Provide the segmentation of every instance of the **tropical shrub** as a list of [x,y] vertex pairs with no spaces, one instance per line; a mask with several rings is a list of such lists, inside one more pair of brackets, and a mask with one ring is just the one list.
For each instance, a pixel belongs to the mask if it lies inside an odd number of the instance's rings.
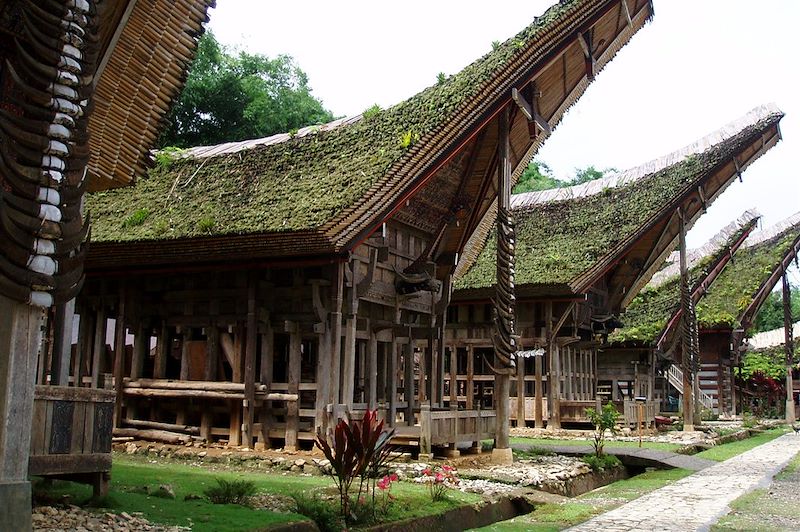
[[600,457],[603,453],[605,441],[605,433],[608,429],[612,434],[616,433],[616,424],[619,414],[613,404],[609,403],[602,407],[601,411],[591,408],[586,408],[586,414],[590,421],[595,427],[595,431],[593,439],[593,445],[595,452],[595,456]]

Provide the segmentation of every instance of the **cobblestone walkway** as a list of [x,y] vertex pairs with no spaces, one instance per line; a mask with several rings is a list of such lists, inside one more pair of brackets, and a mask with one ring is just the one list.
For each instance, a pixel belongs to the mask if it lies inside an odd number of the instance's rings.
[[800,435],[790,433],[716,465],[709,467],[590,520],[569,530],[574,532],[661,531],[679,531],[706,530],[728,511],[728,504],[748,491],[769,484],[774,476],[800,451]]

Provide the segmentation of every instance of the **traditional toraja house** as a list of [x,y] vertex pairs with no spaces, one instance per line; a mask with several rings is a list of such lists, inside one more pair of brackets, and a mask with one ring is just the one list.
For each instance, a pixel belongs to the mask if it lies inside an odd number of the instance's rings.
[[[162,119],[179,90],[211,0],[155,0],[147,3],[124,0],[78,0],[60,1],[0,0],[0,274],[0,499],[7,503],[0,515],[0,528],[12,530],[30,529],[30,492],[27,473],[95,475],[110,470],[110,414],[114,395],[97,389],[98,380],[82,383],[69,377],[73,300],[83,281],[83,263],[88,223],[80,211],[84,189],[99,190],[127,184],[144,171]],[[40,351],[44,329],[48,348]],[[101,489],[106,477],[102,473],[97,481]]]
[[[80,303],[79,373],[97,375],[113,368],[103,335],[109,318],[115,320],[116,423],[121,433],[171,438],[196,436],[245,446],[277,444],[290,449],[310,440],[333,421],[378,406],[400,435],[430,453],[431,447],[495,436],[495,413],[470,409],[442,412],[442,344],[440,340],[455,265],[467,239],[509,183],[599,71],[653,13],[649,1],[561,1],[530,26],[463,70],[395,107],[290,135],[188,151],[186,156],[156,169],[129,190],[97,193],[87,201],[93,221],[93,242],[87,261],[88,278]],[[133,333],[133,347],[126,353],[125,331]]]
[[[632,301],[620,318],[623,325],[609,335],[607,343],[601,347],[597,373],[599,391],[613,401],[633,400],[637,395],[655,399],[659,410],[678,409],[677,394],[669,392],[667,381],[679,393],[683,393],[683,376],[679,367],[671,362],[680,360],[682,325],[680,251],[675,251],[668,259],[664,266]],[[688,285],[693,305],[697,305],[755,227],[760,216],[754,211],[747,211],[739,218],[727,226],[700,248],[686,251],[686,269],[688,276]],[[700,399],[707,409],[718,408],[717,402],[721,396],[703,394]]]
[[714,284],[696,306],[696,310],[699,333],[700,361],[699,386],[705,393],[719,397],[721,412],[735,414],[738,410],[734,373],[745,347],[745,339],[757,314],[770,292],[782,277],[792,260],[796,259],[800,250],[800,212],[768,228],[751,234],[734,256],[733,260],[719,276]]
[[[795,357],[796,347],[800,341],[800,320],[787,327],[792,317],[789,305],[784,305],[784,326],[780,328],[755,334],[747,341],[745,357],[757,357],[768,365],[780,366],[784,365],[786,397],[786,419],[794,423],[800,398],[800,361]],[[788,281],[782,288],[786,289],[783,295],[788,295]]]
[[[715,198],[751,163],[780,139],[778,124],[783,114],[772,105],[760,107],[716,132],[676,152],[631,170],[574,187],[516,195],[512,202],[517,223],[517,264],[516,269],[518,328],[523,349],[532,356],[519,363],[514,394],[519,398],[512,410],[517,419],[533,420],[538,427],[546,419],[550,427],[560,427],[562,421],[584,421],[586,407],[595,407],[597,388],[597,349],[604,336],[615,326],[617,316],[661,265],[685,231]],[[463,272],[456,282],[447,330],[447,341],[459,383],[450,388],[451,400],[489,406],[493,392],[483,376],[491,363],[492,333],[490,316],[494,267],[495,239],[485,227],[475,233],[460,267]],[[653,415],[655,406],[648,403],[648,409]]]

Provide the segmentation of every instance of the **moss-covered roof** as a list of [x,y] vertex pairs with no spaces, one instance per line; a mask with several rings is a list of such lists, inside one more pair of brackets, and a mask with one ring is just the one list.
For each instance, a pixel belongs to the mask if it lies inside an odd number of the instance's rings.
[[[733,134],[701,152],[691,154],[653,173],[639,175],[634,179],[580,197],[534,203],[514,209],[517,233],[516,260],[516,283],[518,288],[533,287],[549,287],[570,290],[570,283],[601,261],[608,260],[668,206],[697,185],[699,181],[751,142],[753,138],[778,122],[783,114],[769,108],[759,114],[757,119],[740,128]],[[495,283],[496,231],[492,230],[482,250],[473,264],[456,282],[456,289],[487,289]]]
[[[609,336],[608,342],[612,344],[631,342],[652,344],[656,342],[667,326],[670,319],[680,307],[680,271],[670,262],[661,270],[668,275],[652,281],[635,297],[620,318],[624,326],[617,329]],[[715,237],[695,255],[692,265],[688,269],[690,291],[695,292],[699,283],[740,240],[745,233],[752,229],[758,218],[751,218],[743,223],[737,223],[733,231],[723,231],[724,238]]]
[[[496,80],[506,66],[525,54],[534,54],[538,40],[579,9],[603,4],[594,0],[570,0],[560,2],[549,9],[531,25],[458,73],[387,110],[367,113],[363,118],[309,135],[299,136],[237,152],[206,158],[179,158],[168,164],[159,164],[131,189],[90,194],[86,204],[93,221],[92,237],[95,242],[123,242],[173,239],[200,236],[317,230],[379,192],[399,167],[418,156],[421,149],[441,128],[455,126],[450,123],[464,109],[468,102]],[[431,161],[440,154],[428,154]]]
[[[743,247],[734,255],[734,259],[720,275],[716,281],[696,307],[699,326],[703,328],[740,327],[743,314],[753,302],[760,289],[769,279],[787,255],[790,254],[800,235],[800,216],[795,215],[793,224],[770,238],[763,240],[763,234],[753,233]],[[761,233],[771,231],[767,229]]]

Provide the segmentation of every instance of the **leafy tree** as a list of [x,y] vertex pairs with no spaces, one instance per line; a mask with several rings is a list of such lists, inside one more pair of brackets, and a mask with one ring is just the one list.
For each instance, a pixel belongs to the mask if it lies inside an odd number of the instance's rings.
[[[784,327],[783,298],[781,289],[770,293],[756,316],[753,326],[753,333],[767,331]],[[800,286],[792,285],[790,289],[791,312],[794,322],[800,317]]]
[[307,125],[331,121],[333,117],[311,93],[306,75],[289,55],[280,55],[273,60],[264,55],[241,52],[234,54],[219,43],[211,32],[207,31],[199,40],[196,58],[192,63],[183,92],[168,116],[168,126],[159,140],[159,146],[187,147],[263,137],[296,129]]
[[575,168],[575,174],[572,179],[566,181],[556,178],[553,174],[552,170],[546,163],[539,161],[532,161],[520,177],[516,185],[513,190],[515,194],[520,193],[566,187],[587,182],[603,177],[607,173],[617,171],[613,168],[608,168],[604,170],[598,170],[593,166],[589,166],[583,169],[579,168]]
[[616,425],[619,414],[613,404],[607,403],[598,411],[593,408],[587,408],[585,412],[590,421],[595,427],[594,437],[592,442],[595,452],[595,456],[599,458],[604,454],[605,434],[607,430],[614,434],[616,433]]

